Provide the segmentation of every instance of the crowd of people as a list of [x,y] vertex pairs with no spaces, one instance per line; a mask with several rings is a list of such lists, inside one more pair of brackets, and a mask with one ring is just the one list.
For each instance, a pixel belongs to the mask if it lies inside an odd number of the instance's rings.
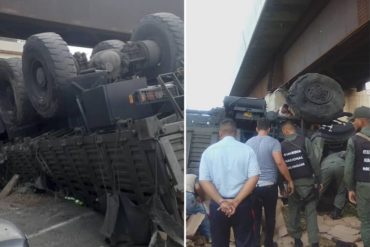
[[[265,246],[265,247],[278,246],[273,240],[275,225],[275,215],[279,189],[281,194],[288,196],[288,209],[287,228],[290,236],[294,238],[294,246],[303,246],[300,216],[302,210],[306,221],[309,242],[311,246],[319,246],[320,235],[317,220],[317,204],[319,199],[331,183],[335,183],[337,189],[333,205],[333,210],[330,215],[334,219],[340,218],[348,198],[349,202],[356,205],[359,218],[361,222],[361,237],[365,247],[370,247],[370,189],[370,108],[363,106],[355,109],[353,116],[353,123],[356,133],[348,140],[346,150],[323,154],[323,140],[319,138],[312,141],[299,133],[295,124],[290,120],[286,120],[280,125],[284,140],[280,142],[269,135],[271,125],[267,119],[262,118],[257,121],[257,135],[251,138],[245,143],[239,142],[236,138],[237,129],[234,120],[226,119],[220,123],[219,132],[220,141],[210,146],[203,152],[199,169],[199,179],[194,175],[186,181],[191,184],[187,190],[187,214],[198,212],[206,213],[204,206],[196,203],[196,194],[208,196],[211,200],[209,207],[209,219],[207,216],[201,226],[202,233],[212,242],[212,246],[219,247],[229,246],[230,236],[230,229],[233,228],[236,247]],[[264,240],[263,244],[260,237],[262,216],[262,209],[265,215]],[[285,186],[278,186],[279,173],[284,180]]]

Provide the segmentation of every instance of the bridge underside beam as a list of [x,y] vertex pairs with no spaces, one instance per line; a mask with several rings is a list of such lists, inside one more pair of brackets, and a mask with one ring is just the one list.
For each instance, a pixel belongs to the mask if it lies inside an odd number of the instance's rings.
[[159,12],[169,12],[178,16],[183,19],[183,0],[106,0],[81,0],[77,1],[73,0],[33,0],[35,1],[21,0],[16,1],[10,0],[0,0],[0,36],[21,39],[25,39],[31,35],[36,33],[53,31],[58,33],[71,45],[87,47],[91,47],[100,41],[108,39],[119,39],[125,41],[129,39],[132,31],[140,19],[146,15]]

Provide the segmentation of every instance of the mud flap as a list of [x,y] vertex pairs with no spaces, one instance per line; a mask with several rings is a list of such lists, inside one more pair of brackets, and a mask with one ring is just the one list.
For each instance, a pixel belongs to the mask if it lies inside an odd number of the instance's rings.
[[173,240],[174,243],[167,246],[184,246],[183,235],[183,226],[179,222],[175,221],[171,215],[166,211],[163,204],[158,196],[154,195],[151,199],[150,205],[151,204],[150,216],[155,224],[159,226],[163,231],[167,233],[168,237]]
[[165,241],[166,240],[162,240],[158,231],[155,231],[152,235],[151,239],[149,243],[148,247],[164,247],[166,246]]
[[[154,246],[183,246],[183,226],[178,222],[168,213],[159,197],[155,195],[144,204],[138,205],[134,204],[128,197],[123,194],[111,194],[107,196],[107,208],[103,225],[100,232],[110,241],[111,246],[114,246],[121,242],[126,242],[129,240],[135,244],[148,244]],[[157,226],[168,235],[168,240],[162,240],[158,235]]]
[[153,228],[148,213],[149,209],[147,205],[144,204],[140,205],[135,205],[128,197],[123,194],[107,195],[107,209],[105,215],[105,219],[102,227],[101,232],[106,238],[110,240],[110,244],[113,246],[121,242],[126,242],[129,240],[135,244],[146,244],[150,241],[151,233]]
[[135,244],[146,244],[150,241],[151,233],[153,229],[153,225],[150,218],[148,213],[149,207],[145,204],[139,205],[135,205],[126,195],[120,195],[120,201],[124,208],[127,217],[128,223],[128,232],[130,237]]
[[126,240],[125,238],[128,232],[127,225],[127,219],[124,211],[122,207],[120,207],[120,200],[118,194],[109,194],[106,198],[106,210],[104,222],[102,226],[100,232],[110,241],[111,247],[122,241]]
[[167,236],[163,236],[167,234],[164,234],[164,235],[159,232],[161,231],[156,230],[152,235],[151,239],[148,245],[148,247],[178,247],[183,245],[180,245],[173,240]]

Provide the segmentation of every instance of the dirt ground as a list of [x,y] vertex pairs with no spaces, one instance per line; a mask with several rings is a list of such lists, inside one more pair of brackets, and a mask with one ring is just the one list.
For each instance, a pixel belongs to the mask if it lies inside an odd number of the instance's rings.
[[[344,210],[344,218],[337,220],[332,220],[328,215],[328,213],[320,212],[318,216],[318,223],[320,234],[320,247],[335,247],[338,240],[340,240],[349,243],[355,243],[357,247],[363,247],[363,244],[360,240],[360,222],[355,215],[355,209],[349,203]],[[286,228],[287,210],[287,206],[284,206],[280,200],[278,202],[276,216],[276,226],[274,240],[279,246],[287,247],[294,246],[294,240],[289,236]],[[187,239],[186,243],[187,247],[200,247],[202,246],[209,247],[212,245],[206,242],[204,237],[197,235]],[[305,229],[305,223],[302,215],[301,225],[303,230],[302,241],[305,246],[309,246],[307,232]],[[230,238],[230,246],[235,246],[235,245],[232,235]],[[261,236],[263,240],[263,226]]]

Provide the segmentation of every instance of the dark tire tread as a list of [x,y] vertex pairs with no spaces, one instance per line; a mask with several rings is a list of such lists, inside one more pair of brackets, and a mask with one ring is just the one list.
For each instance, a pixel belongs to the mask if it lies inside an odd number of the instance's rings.
[[67,44],[58,34],[50,32],[51,33],[45,33],[37,34],[30,37],[40,40],[45,46],[49,50],[49,54],[53,62],[55,74],[56,77],[54,80],[62,86],[66,79],[76,76],[76,69],[74,61],[72,55],[69,50]]
[[98,52],[104,50],[110,49],[121,50],[125,44],[123,41],[119,40],[106,40],[99,42],[93,49],[91,55],[91,57]]
[[[288,103],[299,116],[308,122],[318,123],[322,123],[329,122],[334,119],[342,112],[345,103],[343,90],[337,81],[327,76],[321,74],[315,73],[308,73],[303,75],[296,79],[290,88],[287,98]],[[306,92],[310,86],[315,85],[320,85],[323,89],[319,92],[330,92],[326,95],[329,95],[328,99],[324,98],[322,102],[316,102],[311,100],[306,96]]]
[[[26,53],[36,49],[43,54],[44,58],[38,58],[46,61],[48,67],[47,72],[53,77],[53,86],[56,90],[53,95],[54,99],[48,98],[49,104],[48,110],[42,110],[38,109],[38,103],[33,101],[32,95],[30,95],[30,90],[28,87],[28,92],[32,103],[34,107],[38,112],[38,113],[44,117],[49,118],[63,111],[61,92],[59,91],[69,85],[69,81],[67,79],[77,76],[77,69],[72,55],[69,50],[66,42],[57,33],[49,32],[32,35],[28,38],[24,47],[24,57]],[[23,71],[27,88],[31,82],[28,82],[32,76],[30,71],[24,69],[27,65],[23,64]],[[23,57],[23,63],[27,62]],[[51,103],[52,100],[55,103]]]
[[[164,57],[165,61],[161,61],[159,68],[152,68],[146,71],[145,75],[150,79],[156,78],[157,74],[172,72],[179,68],[184,66],[184,23],[179,17],[171,13],[162,12],[147,15],[140,20],[133,32],[131,38],[132,41],[150,40],[158,38],[160,39],[167,40],[168,43],[159,41],[158,45],[164,49]],[[156,34],[151,30],[157,30]]]
[[179,67],[183,66],[184,56],[184,24],[182,20],[177,16],[171,13],[161,12],[145,16],[140,22],[145,22],[149,20],[154,19],[158,22],[167,27],[168,30],[170,31],[174,38],[176,44],[177,52],[176,56],[177,60],[177,62],[176,66]]

